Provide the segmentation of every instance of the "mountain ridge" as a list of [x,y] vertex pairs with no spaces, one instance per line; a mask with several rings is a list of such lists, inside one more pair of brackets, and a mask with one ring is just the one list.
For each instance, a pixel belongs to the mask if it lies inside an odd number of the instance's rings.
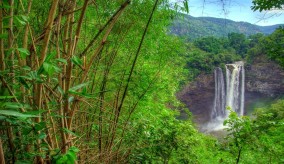
[[184,37],[189,40],[193,40],[197,38],[210,36],[219,37],[226,37],[228,34],[233,32],[238,33],[242,33],[248,36],[253,34],[262,33],[266,35],[271,34],[274,30],[280,26],[283,26],[283,24],[279,24],[267,26],[261,26],[242,21],[238,22],[228,19],[221,18],[207,17],[195,17],[188,15],[183,14],[183,15],[178,17],[173,20],[173,25],[169,28],[171,33],[179,36]]

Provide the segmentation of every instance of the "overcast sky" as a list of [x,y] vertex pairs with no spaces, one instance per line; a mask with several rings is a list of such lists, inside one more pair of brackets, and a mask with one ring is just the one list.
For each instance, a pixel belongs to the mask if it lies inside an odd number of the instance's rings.
[[[189,10],[190,8],[189,15],[191,15],[197,17],[204,16],[230,19],[236,21],[241,21],[248,22],[253,24],[262,25],[284,24],[284,13],[280,11],[259,12],[253,12],[251,9],[252,4],[252,0],[189,0]],[[180,0],[174,0],[177,1],[182,1]]]

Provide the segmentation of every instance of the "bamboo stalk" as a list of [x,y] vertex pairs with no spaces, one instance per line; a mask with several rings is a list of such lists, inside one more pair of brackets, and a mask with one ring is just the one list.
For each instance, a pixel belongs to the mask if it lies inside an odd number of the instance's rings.
[[[126,8],[127,6],[130,2],[131,1],[127,0],[122,4],[120,9],[116,16],[115,16],[102,39],[101,44],[99,45],[94,53],[91,58],[88,64],[85,69],[83,74],[80,80],[80,83],[83,83],[86,79],[90,70],[91,67],[94,61],[94,60],[101,51],[104,46],[108,36],[109,36],[111,31],[112,31],[113,27],[117,21],[120,16]],[[71,128],[73,116],[74,116],[76,109],[74,108],[72,108],[68,116],[71,119],[68,119],[68,125],[67,127]],[[73,107],[75,107],[79,106],[76,104],[80,102],[79,101],[75,101],[73,104]],[[74,98],[77,99],[79,98]]]
[[[15,83],[14,74],[14,51],[12,49],[13,49],[14,36],[13,29],[13,24],[14,8],[14,0],[9,0],[9,6],[11,6],[11,8],[9,10],[9,18],[10,16],[8,26],[9,27],[8,30],[8,49],[10,49],[12,50],[10,55],[10,58],[9,59],[11,63],[9,64],[11,64],[10,71],[10,75],[12,79],[12,83]],[[13,91],[13,86],[12,89]]]
[[[0,70],[3,71],[5,70],[5,61],[4,46],[4,39],[2,38],[0,38]],[[3,32],[3,16],[4,18],[3,14],[3,10],[4,9],[0,8],[0,33],[1,35],[5,34]],[[2,0],[1,2],[1,6],[3,4]]]
[[0,137],[0,164],[5,164],[5,158],[2,144],[2,140]]
[[[63,114],[62,116],[64,117],[62,121],[64,121],[62,125],[60,125],[69,130],[66,116],[68,116],[69,108],[70,108],[68,100],[68,91],[70,87],[71,83],[72,72],[73,64],[71,61],[72,51],[73,48],[71,47],[73,46],[72,41],[73,30],[74,20],[74,13],[67,15],[67,19],[66,22],[67,26],[65,30],[66,47],[65,48],[68,46],[67,53],[65,57],[67,60],[67,66],[64,71],[65,75],[64,81],[65,87],[64,85],[65,96],[63,97],[64,101],[63,107],[62,105],[61,107],[63,108],[62,113]],[[64,146],[62,151],[65,152],[66,152],[69,145],[70,145],[70,141],[68,135],[65,135],[64,133],[64,135],[66,142],[65,146]],[[71,0],[70,2],[71,4],[69,10],[74,10],[75,8],[76,2]]]
[[[65,114],[69,112],[68,92],[68,91],[70,87],[71,83],[72,72],[73,64],[71,61],[73,45],[72,38],[73,31],[74,13],[71,14],[67,16],[69,17],[67,18],[69,26],[68,33],[68,51],[66,57],[68,59],[67,62],[66,72],[65,81],[65,93],[66,95],[64,101],[64,112]],[[71,10],[75,8],[75,3],[73,3]],[[67,127],[68,127],[67,123],[66,126]]]
[[52,27],[53,25],[55,15],[59,0],[53,0],[53,2],[48,16],[47,23],[45,28],[46,30],[44,34],[44,38],[43,43],[41,54],[40,53],[39,65],[43,65],[42,64],[44,61],[46,57],[48,47],[50,39]]

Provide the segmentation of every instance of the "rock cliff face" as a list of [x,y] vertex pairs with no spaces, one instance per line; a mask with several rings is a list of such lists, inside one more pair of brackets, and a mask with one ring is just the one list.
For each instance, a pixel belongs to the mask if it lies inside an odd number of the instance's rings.
[[194,120],[199,123],[208,122],[206,121],[210,119],[210,114],[213,104],[214,96],[215,92],[214,75],[203,75],[205,74],[198,76],[196,80],[185,86],[177,95],[178,99],[182,101],[189,109],[192,113],[194,117]]
[[[260,57],[254,61],[251,65],[246,65],[245,70],[245,108],[248,108],[253,102],[260,101],[264,98],[275,98],[284,95],[284,70],[274,62],[270,61],[264,57]],[[204,123],[209,121],[214,99],[215,85],[214,78],[214,74],[201,75],[194,81],[184,87],[177,95],[178,99],[185,103],[189,110],[193,113],[194,119],[197,123]],[[246,109],[244,113],[247,113]]]
[[281,66],[279,66],[273,62],[269,61],[266,58],[262,57],[256,59],[251,66],[247,66],[246,69],[246,90],[248,93],[255,92],[263,94],[267,96],[277,96],[283,94],[284,94],[284,70],[279,67]]

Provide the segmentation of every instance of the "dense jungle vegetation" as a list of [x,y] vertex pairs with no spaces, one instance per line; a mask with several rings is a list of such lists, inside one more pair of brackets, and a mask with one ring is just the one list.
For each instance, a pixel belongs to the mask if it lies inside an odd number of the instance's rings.
[[[176,119],[180,110],[189,111],[175,98],[175,93],[187,82],[193,80],[199,73],[210,73],[214,67],[240,60],[252,61],[256,57],[266,55],[270,60],[274,60],[284,67],[283,47],[284,41],[284,29],[280,28],[267,37],[261,34],[249,36],[232,32],[225,38],[206,37],[198,39],[193,42],[187,42],[169,33],[168,28],[171,24],[171,19],[179,14],[171,8],[178,10],[188,11],[188,0],[184,1],[183,5],[173,4],[166,0],[95,0],[55,0],[51,1],[37,0],[1,0],[0,13],[0,163],[54,163],[58,164],[71,163],[283,163],[284,141],[284,100],[280,100],[268,107],[256,110],[254,118],[238,117],[233,111],[225,123],[228,127],[228,136],[222,140],[200,133],[190,119],[186,120]],[[263,0],[255,0],[255,10],[265,10],[277,7],[278,3],[265,2],[269,6],[261,6]]]

